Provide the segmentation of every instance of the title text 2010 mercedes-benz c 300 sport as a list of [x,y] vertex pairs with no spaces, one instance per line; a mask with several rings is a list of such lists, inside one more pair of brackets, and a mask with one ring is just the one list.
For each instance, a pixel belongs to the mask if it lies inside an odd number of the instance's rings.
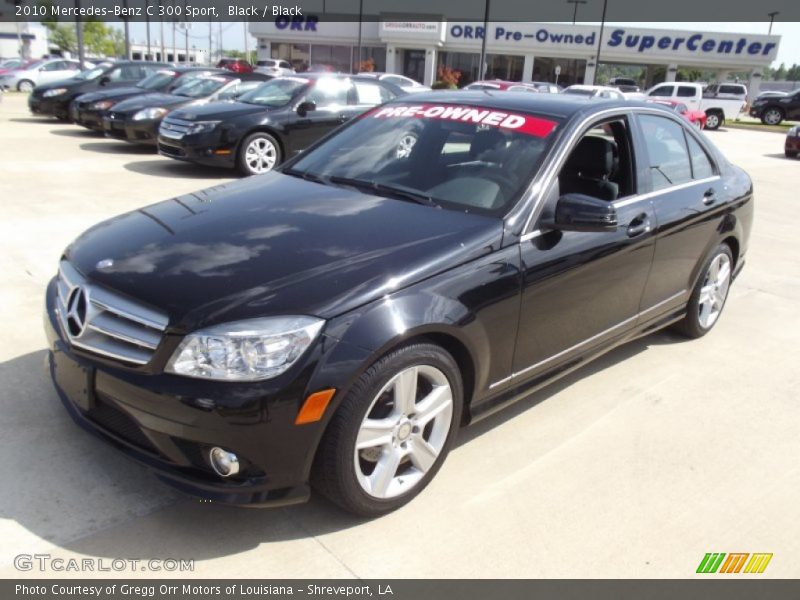
[[234,504],[284,504],[307,499],[312,488],[353,513],[375,516],[399,507],[423,490],[441,466],[461,426],[527,394],[623,342],[673,324],[689,337],[703,336],[718,322],[731,282],[743,265],[753,213],[752,182],[679,115],[655,105],[486,91],[428,93],[374,108],[273,172],[151,205],[97,225],[69,245],[46,295],[51,373],[62,401],[73,418],[187,493]]

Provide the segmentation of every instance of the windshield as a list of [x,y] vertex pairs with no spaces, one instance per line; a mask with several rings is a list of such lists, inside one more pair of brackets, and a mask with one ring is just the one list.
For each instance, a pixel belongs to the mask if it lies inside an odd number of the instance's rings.
[[95,79],[103,74],[108,68],[98,67],[96,68],[88,69],[81,72],[75,76],[75,79],[86,80],[91,80]]
[[176,72],[168,70],[163,70],[153,73],[137,83],[137,87],[149,90],[163,89],[168,86],[175,76]]
[[188,82],[175,89],[172,93],[176,95],[194,98],[200,98],[208,96],[212,94],[233,80],[232,78],[213,76],[209,77],[198,78]]
[[559,123],[552,118],[490,109],[484,107],[438,104],[393,103],[372,110],[286,168],[284,173],[329,184],[355,188],[364,192],[455,210],[495,216],[502,216],[513,206],[538,169]]
[[253,90],[242,95],[237,100],[241,102],[274,108],[278,108],[287,105],[297,93],[306,88],[310,84],[309,80],[301,78],[277,78],[267,82]]

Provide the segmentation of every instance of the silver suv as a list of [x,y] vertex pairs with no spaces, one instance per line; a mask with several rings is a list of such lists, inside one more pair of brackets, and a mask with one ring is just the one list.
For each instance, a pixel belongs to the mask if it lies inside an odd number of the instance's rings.
[[288,61],[279,59],[264,59],[257,61],[255,71],[261,73],[275,77],[295,74],[295,70]]

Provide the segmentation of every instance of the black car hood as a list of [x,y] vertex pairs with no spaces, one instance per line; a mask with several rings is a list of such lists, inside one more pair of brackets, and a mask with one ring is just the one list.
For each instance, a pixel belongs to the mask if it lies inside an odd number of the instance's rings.
[[207,120],[224,120],[252,114],[265,113],[276,109],[271,109],[267,107],[238,102],[222,101],[196,107],[184,108],[175,112],[173,116],[182,119],[191,121],[196,120],[200,121]]
[[120,100],[134,96],[147,93],[149,91],[142,88],[134,86],[129,87],[124,87],[105,90],[92,91],[82,95],[78,99],[82,102],[94,102],[102,100],[113,99]]
[[142,109],[154,107],[173,107],[192,102],[198,99],[170,94],[158,93],[149,93],[143,95],[134,97],[123,101],[114,106],[114,112],[137,112]]
[[[181,196],[104,221],[81,235],[66,251],[66,256],[82,274],[94,281],[168,312],[173,330],[184,331],[211,324],[277,314],[305,314],[329,318],[486,253],[501,242],[502,222],[497,219],[461,213],[309,182],[276,172]],[[98,261],[113,260],[113,266],[97,269]]]

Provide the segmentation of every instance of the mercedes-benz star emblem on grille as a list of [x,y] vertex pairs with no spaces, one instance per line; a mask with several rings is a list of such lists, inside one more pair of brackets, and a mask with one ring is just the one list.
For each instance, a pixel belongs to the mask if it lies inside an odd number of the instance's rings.
[[86,294],[82,287],[76,287],[70,293],[67,304],[67,313],[66,318],[69,334],[73,337],[79,337],[84,331],[86,326],[87,308],[87,301]]
[[109,258],[110,259],[105,259],[101,260],[96,263],[96,268],[99,270],[111,268],[114,264],[114,260]]

